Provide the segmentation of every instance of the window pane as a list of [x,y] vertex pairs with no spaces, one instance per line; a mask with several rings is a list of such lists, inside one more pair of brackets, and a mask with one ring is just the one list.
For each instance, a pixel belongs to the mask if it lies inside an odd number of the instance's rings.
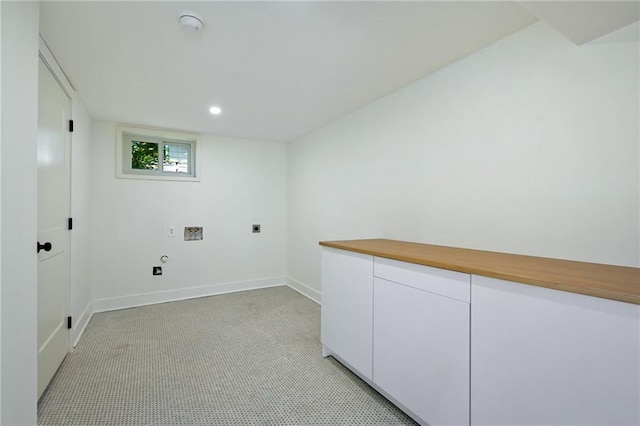
[[168,172],[172,172],[190,174],[189,163],[190,149],[190,145],[173,143],[164,143],[164,152],[163,171]]
[[159,165],[158,156],[158,143],[138,141],[133,140],[132,143],[132,161],[131,168],[139,170],[157,170]]

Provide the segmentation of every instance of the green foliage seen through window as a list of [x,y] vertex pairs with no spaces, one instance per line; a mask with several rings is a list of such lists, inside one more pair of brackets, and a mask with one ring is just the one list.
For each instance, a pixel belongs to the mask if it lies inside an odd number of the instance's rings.
[[158,169],[158,157],[159,153],[158,148],[158,143],[145,142],[139,141],[132,141],[132,169],[147,170]]

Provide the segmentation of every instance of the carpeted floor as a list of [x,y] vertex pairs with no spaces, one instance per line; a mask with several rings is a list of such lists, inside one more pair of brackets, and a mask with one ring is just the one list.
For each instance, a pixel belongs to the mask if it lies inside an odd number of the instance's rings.
[[38,423],[44,425],[375,425],[414,425],[412,420],[332,358],[322,358],[320,339],[320,307],[288,287],[275,287],[97,314],[93,316],[76,350],[66,358],[38,405]]

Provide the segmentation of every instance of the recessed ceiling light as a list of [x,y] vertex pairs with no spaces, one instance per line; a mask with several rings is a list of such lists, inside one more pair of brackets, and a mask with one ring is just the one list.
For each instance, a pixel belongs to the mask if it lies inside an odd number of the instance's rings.
[[214,115],[218,115],[221,114],[222,110],[220,107],[216,106],[212,106],[209,108],[209,112]]

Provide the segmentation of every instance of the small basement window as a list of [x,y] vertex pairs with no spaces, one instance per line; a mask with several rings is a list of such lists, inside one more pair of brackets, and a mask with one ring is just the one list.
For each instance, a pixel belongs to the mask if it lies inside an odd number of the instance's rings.
[[162,180],[172,180],[195,181],[199,180],[199,174],[197,170],[197,135],[150,129],[119,126],[117,132],[117,178],[125,178]]

